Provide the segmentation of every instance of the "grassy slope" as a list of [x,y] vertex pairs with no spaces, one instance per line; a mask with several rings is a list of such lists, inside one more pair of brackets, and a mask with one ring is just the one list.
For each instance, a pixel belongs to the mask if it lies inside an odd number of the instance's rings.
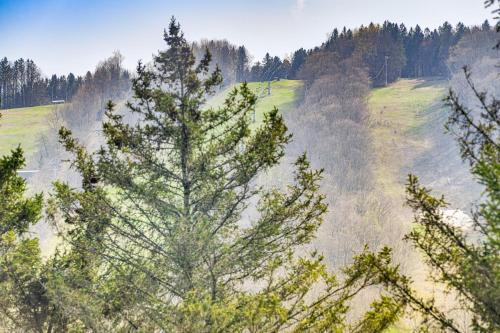
[[[372,142],[375,153],[374,170],[378,185],[390,196],[394,199],[401,200],[403,193],[407,170],[411,170],[415,161],[435,146],[437,140],[428,134],[428,130],[438,120],[436,116],[441,114],[442,106],[442,98],[445,93],[446,82],[438,80],[411,80],[403,79],[387,87],[373,89],[368,99],[370,116],[370,130],[373,138]],[[256,108],[256,119],[257,123],[262,120],[263,114],[276,106],[280,111],[285,112],[297,101],[297,95],[303,83],[295,80],[282,80],[271,82],[271,95],[267,97],[267,82],[250,82],[249,87],[259,96]],[[215,95],[207,104],[211,106],[221,105],[232,86]],[[440,123],[437,129],[433,128],[432,131],[442,132]]]
[[[415,164],[421,156],[431,153],[436,145],[436,138],[429,134],[435,131],[442,131],[442,124],[433,124],[442,113],[443,109],[442,99],[445,93],[445,82],[433,80],[400,80],[388,87],[373,89],[369,97],[370,125],[370,131],[373,139],[372,143],[375,154],[375,160],[373,166],[377,184],[389,198],[402,204],[404,200],[404,186],[408,172],[415,172]],[[412,274],[415,281],[420,281],[415,286],[423,295],[427,295],[430,289],[426,282],[424,269],[419,269]],[[388,333],[404,333],[412,331],[402,322],[387,330]],[[398,220],[407,224],[411,217],[403,215],[398,215]]]
[[0,110],[2,116],[0,119],[0,156],[7,154],[12,149],[16,147],[20,144],[28,156],[33,153],[36,147],[36,142],[39,135],[48,129],[48,117],[54,110],[56,106],[50,105],[25,108],[12,109],[4,110]]
[[421,129],[427,126],[435,113],[440,111],[442,107],[442,98],[445,92],[444,81],[405,80],[400,80],[388,87],[373,89],[369,97],[369,105],[373,148],[376,156],[374,165],[374,169],[378,185],[389,195],[395,199],[400,198],[403,193],[406,173],[401,171],[410,169],[415,159],[421,154],[431,149],[433,145],[432,140],[428,137],[420,135]]
[[[446,82],[438,80],[411,80],[403,79],[387,87],[373,89],[369,97],[370,129],[373,138],[372,142],[375,153],[374,170],[378,184],[392,199],[401,200],[404,192],[404,186],[407,170],[411,170],[416,159],[432,149],[435,144],[434,139],[425,133],[442,109],[442,98],[445,93]],[[285,112],[296,102],[298,93],[303,83],[295,80],[272,81],[271,88],[271,96],[267,96],[267,82],[250,82],[249,87],[259,96],[256,111],[257,124],[263,118],[263,114],[276,106],[280,111]],[[208,106],[221,105],[232,86],[219,93],[209,101]]]
[[[49,105],[26,108],[22,108],[5,110],[0,110],[2,116],[0,119],[0,156],[5,155],[20,144],[28,156],[35,152],[38,136],[48,129],[48,118],[57,106]],[[250,88],[259,96],[256,109],[256,120],[258,124],[261,121],[264,113],[270,110],[275,106],[282,111],[286,111],[291,106],[295,103],[297,93],[302,85],[302,81],[287,80],[275,81],[271,83],[271,95],[267,96],[267,82],[255,82],[249,83]],[[217,94],[210,100],[208,104],[213,106],[222,104],[230,88],[229,88]]]
[[[263,118],[264,113],[272,110],[275,105],[280,111],[285,112],[296,102],[298,93],[303,84],[302,81],[294,80],[281,80],[271,82],[271,95],[267,96],[267,82],[252,82],[248,83],[249,87],[258,97],[256,108],[256,122],[259,123]],[[228,88],[217,94],[207,102],[208,106],[214,106],[221,105],[229,92],[234,86]]]

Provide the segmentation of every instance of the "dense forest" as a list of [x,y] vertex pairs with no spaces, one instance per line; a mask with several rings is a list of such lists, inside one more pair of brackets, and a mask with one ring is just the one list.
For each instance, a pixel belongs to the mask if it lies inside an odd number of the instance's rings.
[[[115,80],[113,71],[97,71],[92,74],[89,70],[84,77],[76,76],[72,73],[59,76],[54,74],[50,78],[44,77],[39,67],[35,64],[33,60],[20,58],[13,62],[4,57],[0,62],[0,109],[27,107],[47,104],[57,100],[72,101],[75,96],[81,88],[87,87],[94,82],[100,82],[104,89],[108,80]],[[128,72],[126,72],[125,77],[130,79]]]
[[4,57],[0,62],[0,93],[1,101],[0,108],[4,109],[11,108],[26,107],[46,104],[56,100],[61,100],[70,101],[79,88],[87,78],[77,77],[72,73],[60,76],[54,75],[49,78],[44,77],[39,67],[35,64],[33,60],[20,58],[13,62]]
[[385,74],[386,58],[387,56],[387,83],[393,82],[400,77],[411,78],[434,76],[449,77],[451,72],[447,62],[451,48],[455,45],[465,36],[476,35],[482,32],[495,33],[488,21],[484,22],[481,27],[467,27],[460,22],[455,28],[446,21],[438,29],[431,30],[427,28],[423,29],[418,25],[409,29],[403,24],[397,24],[386,21],[381,25],[372,23],[353,30],[344,27],[341,31],[334,29],[327,41],[320,46],[310,50],[300,49],[295,51],[289,59],[284,59],[266,54],[264,58],[248,68],[246,61],[249,56],[236,58],[236,52],[232,59],[241,68],[247,68],[244,77],[247,81],[260,81],[273,80],[277,78],[286,78],[293,79],[302,78],[299,74],[300,68],[306,61],[308,57],[317,57],[317,53],[334,52],[338,61],[352,57],[368,68],[369,78],[375,86],[383,85],[386,80]]

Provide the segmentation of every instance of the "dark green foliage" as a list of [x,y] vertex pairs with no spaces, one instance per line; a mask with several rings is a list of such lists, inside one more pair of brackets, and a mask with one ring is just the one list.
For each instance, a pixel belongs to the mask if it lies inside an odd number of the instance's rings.
[[[375,86],[385,85],[387,73],[387,83],[393,82],[401,76],[402,70],[406,63],[403,40],[398,25],[386,21],[383,26],[371,24],[367,27],[361,27],[355,35],[356,47],[352,56],[359,58],[368,68],[370,78]],[[387,60],[387,69],[386,66],[386,58]]]
[[307,56],[307,51],[302,48],[294,52],[292,59],[291,66],[288,77],[291,79],[297,79],[297,74],[302,65],[305,63]]
[[42,198],[40,194],[32,198],[25,198],[24,194],[26,190],[26,181],[21,177],[17,175],[17,171],[21,169],[24,165],[25,161],[21,148],[17,148],[12,152],[10,156],[5,156],[0,158],[0,196],[2,199],[0,202],[0,236],[9,232],[13,232],[18,235],[23,234],[28,231],[28,228],[39,220],[41,212],[42,202]]
[[18,146],[9,156],[0,157],[0,328],[17,332],[66,332],[71,312],[66,308],[62,310],[57,304],[63,290],[59,284],[58,277],[67,275],[67,267],[57,256],[45,262],[42,258],[38,238],[32,237],[29,229],[41,219],[43,202],[42,195],[38,194],[28,198],[26,197],[27,185],[25,180],[16,173],[24,166],[25,162],[22,149]]
[[209,66],[209,70],[212,71],[217,67],[219,68],[224,80],[221,85],[223,86],[232,84],[236,82],[243,82],[247,79],[248,73],[248,52],[244,46],[237,46],[232,44],[226,40],[206,40],[204,39],[199,42],[192,43],[192,49],[196,59],[198,61],[202,59],[208,49],[213,58]]
[[279,57],[275,56],[273,57],[267,52],[265,56],[260,63],[258,62],[252,66],[250,70],[249,77],[250,81],[266,81],[285,78],[289,78],[289,73],[291,69],[291,63],[287,60],[282,61]]
[[398,24],[387,21],[382,24],[371,23],[367,26],[361,26],[353,31],[344,27],[341,32],[335,28],[325,43],[321,46],[307,52],[301,49],[296,51],[292,59],[292,64],[289,78],[297,78],[298,69],[294,62],[295,57],[300,64],[299,69],[302,64],[306,63],[304,59],[317,53],[331,52],[335,54],[338,62],[347,59],[354,55],[362,61],[361,65],[365,65],[369,69],[370,78],[375,85],[385,84],[385,56],[388,56],[388,82],[392,82],[401,77],[415,78],[430,76],[448,77],[452,74],[447,65],[449,55],[454,46],[465,36],[481,33],[488,29],[488,25],[468,27],[459,22],[454,29],[447,21],[435,30],[423,29],[418,25],[408,30],[404,24]]
[[28,229],[40,219],[42,207],[42,195],[36,195],[30,198],[25,198],[26,184],[24,179],[17,175],[17,171],[23,167],[25,162],[21,148],[12,151],[11,155],[0,158],[0,323],[6,327],[12,327],[21,328],[26,331],[40,331],[47,315],[47,299],[44,287],[40,279],[41,258],[37,239],[28,237]]
[[[50,103],[55,100],[73,101],[75,97],[78,102],[77,92],[83,95],[94,93],[96,89],[100,94],[114,98],[119,96],[109,96],[112,90],[127,90],[130,86],[129,79],[129,73],[121,67],[122,56],[117,52],[112,57],[101,63],[93,74],[88,72],[85,78],[80,76],[76,77],[73,73],[69,73],[68,76],[63,75],[59,76],[54,74],[49,78],[43,77],[41,71],[33,61],[29,59],[25,60],[21,58],[12,62],[6,58],[0,59],[0,109],[28,107]],[[120,85],[120,89],[116,89],[116,85]],[[116,58],[120,63],[113,62]]]
[[244,46],[240,46],[238,49],[237,53],[236,74],[236,81],[239,82],[243,82],[246,80],[248,73],[247,74],[248,68],[248,63],[249,61],[247,52]]

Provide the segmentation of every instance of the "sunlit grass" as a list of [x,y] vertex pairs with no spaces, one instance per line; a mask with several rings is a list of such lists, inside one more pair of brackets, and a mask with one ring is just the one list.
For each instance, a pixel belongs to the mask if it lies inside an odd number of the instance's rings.
[[38,136],[49,128],[48,116],[54,111],[56,106],[52,105],[41,106],[3,110],[0,110],[2,116],[0,119],[0,156],[4,155],[8,153],[20,144],[27,156],[35,152]]
[[419,135],[420,130],[428,124],[431,113],[438,112],[442,109],[442,101],[445,91],[445,85],[443,81],[435,80],[414,80],[400,80],[386,87],[373,89],[368,99],[370,114],[371,132],[373,148],[375,152],[374,170],[377,182],[387,194],[396,199],[402,196],[404,189],[405,174],[402,169],[409,166],[417,155],[431,146],[430,140]]
[[[45,132],[49,127],[48,117],[54,111],[57,106],[51,105],[33,107],[1,110],[0,112],[3,116],[0,119],[0,156],[7,154],[20,144],[28,157],[35,153],[39,136]],[[271,95],[267,96],[267,82],[253,82],[249,83],[249,87],[258,97],[255,118],[257,124],[262,121],[264,113],[270,111],[275,106],[282,112],[286,112],[296,102],[298,93],[302,85],[302,81],[294,80],[281,80],[271,82]],[[216,94],[208,103],[209,106],[214,106],[221,105],[229,92],[234,85]]]
[[[410,172],[415,159],[420,155],[431,149],[434,143],[430,137],[423,134],[436,118],[436,114],[443,111],[443,104],[442,99],[445,93],[445,82],[437,80],[408,80],[404,79],[383,88],[373,89],[368,100],[370,116],[370,134],[372,138],[372,148],[374,152],[373,170],[377,187],[393,201],[402,205],[404,201],[404,192],[407,173]],[[414,285],[421,295],[428,296],[431,290],[425,279],[426,269],[422,268],[412,273],[413,281],[420,281]],[[404,333],[413,331],[407,327],[407,322],[403,321],[386,330],[387,333]],[[400,223],[407,223],[410,217],[403,217]]]
[[[258,96],[255,115],[255,122],[260,123],[263,119],[265,113],[271,111],[274,107],[278,108],[280,112],[286,112],[296,103],[299,91],[303,84],[303,82],[298,80],[281,80],[279,81],[271,81],[271,94],[267,96],[267,82],[252,82],[248,83],[249,88]],[[210,107],[214,107],[222,105],[229,92],[235,87],[233,85],[218,93],[208,101],[207,106]]]

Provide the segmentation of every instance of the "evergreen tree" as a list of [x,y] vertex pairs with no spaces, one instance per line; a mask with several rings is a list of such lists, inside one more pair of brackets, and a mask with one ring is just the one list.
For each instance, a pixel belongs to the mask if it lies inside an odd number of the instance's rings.
[[25,180],[17,175],[17,171],[23,167],[25,162],[21,148],[16,148],[11,154],[0,158],[0,294],[0,323],[4,328],[21,329],[26,332],[41,332],[46,315],[46,309],[47,299],[39,277],[41,265],[41,257],[37,239],[28,236],[28,228],[40,220],[42,205],[42,195],[36,195],[30,198],[25,198],[26,186]]
[[306,61],[307,55],[307,51],[302,48],[296,51],[295,51],[292,57],[291,65],[289,73],[289,78],[292,79],[296,79],[300,68]]
[[489,31],[491,30],[491,26],[488,20],[485,20],[481,26],[481,29],[484,31]]
[[[268,332],[282,330],[330,332],[337,331],[379,332],[396,320],[401,306],[384,296],[359,323],[350,325],[346,320],[350,300],[363,289],[379,281],[373,267],[388,266],[390,253],[386,250],[377,255],[361,255],[344,273],[346,279],[340,280],[327,271],[318,253],[297,257],[296,249],[309,243],[322,220],[326,207],[317,189],[321,171],[311,170],[305,155],[295,161],[294,183],[287,186],[285,191],[257,186],[257,177],[278,163],[290,138],[282,118],[276,109],[267,113],[261,125],[251,129],[250,115],[257,99],[245,84],[233,89],[222,107],[204,109],[205,99],[222,80],[219,69],[209,73],[210,53],[198,64],[177,23],[173,19],[164,38],[169,48],[155,57],[153,67],[138,65],[137,76],[133,81],[135,99],[127,105],[140,121],[130,125],[108,104],[107,119],[103,126],[107,144],[94,155],[88,154],[64,127],[60,132],[61,140],[67,149],[75,154],[74,166],[82,175],[82,191],[76,190],[63,183],[56,184],[51,213],[59,213],[64,219],[63,237],[87,258],[93,258],[92,270],[107,282],[96,297],[107,296],[101,315],[119,318],[112,330],[124,330],[184,332]],[[258,201],[256,212],[247,214],[247,208],[253,199]]]
[[261,81],[262,73],[262,66],[260,62],[258,61],[252,66],[249,73],[250,81]]
[[405,39],[405,45],[406,63],[405,67],[402,72],[403,76],[408,77],[418,77],[422,76],[423,71],[421,57],[421,49],[424,38],[424,35],[419,25],[416,25],[415,29],[411,28],[408,34]]
[[[26,164],[22,149],[18,147],[12,151],[10,155],[0,157],[0,319],[0,328],[16,332],[50,333],[55,332],[81,331],[81,322],[86,319],[81,311],[77,316],[71,317],[77,312],[67,305],[87,300],[81,292],[82,286],[77,284],[85,273],[82,269],[82,265],[77,266],[74,259],[58,255],[46,260],[42,259],[38,238],[30,235],[29,228],[39,222],[42,214],[43,197],[40,193],[26,199],[27,182],[16,173]],[[59,283],[61,280],[70,281],[72,285]],[[60,301],[66,296],[65,303]],[[67,302],[71,298],[72,302]]]
[[[497,21],[495,25],[495,28],[496,32],[500,32],[500,1],[498,0],[485,0],[485,4],[486,8],[490,8],[490,7],[494,6],[495,9],[491,12],[495,15]],[[496,49],[500,48],[500,39],[499,39],[495,46]],[[496,7],[495,5],[496,3]]]
[[[361,27],[355,37],[355,46],[354,57],[362,60],[368,66],[370,77],[374,85],[381,85],[385,83],[386,79],[386,71],[387,69],[387,81],[392,82],[399,78],[406,63],[403,41],[400,35],[398,24],[391,23],[386,21],[383,26],[376,25],[372,23],[367,27]],[[386,56],[388,60],[386,68]]]
[[242,82],[246,80],[248,63],[248,57],[247,52],[244,46],[240,46],[238,49],[237,54],[236,74],[236,78],[237,82]]

